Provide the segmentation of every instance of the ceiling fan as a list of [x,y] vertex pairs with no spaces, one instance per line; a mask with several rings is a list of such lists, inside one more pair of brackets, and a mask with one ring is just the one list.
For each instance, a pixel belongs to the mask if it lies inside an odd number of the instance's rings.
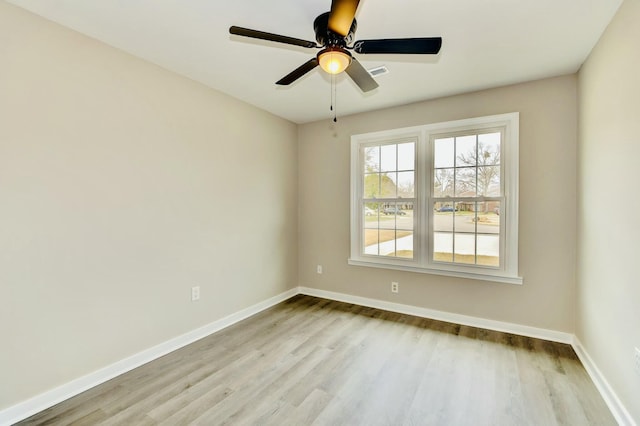
[[352,43],[357,26],[355,14],[360,0],[332,0],[331,10],[318,16],[313,23],[317,42],[310,41],[251,29],[235,26],[229,28],[230,34],[310,48],[323,49],[315,56],[275,83],[279,85],[289,85],[309,72],[319,65],[324,70],[330,74],[338,74],[345,71],[364,93],[379,87],[377,83],[369,73],[349,51],[350,49],[359,54],[438,54],[443,40],[439,37],[407,38],[360,40]]

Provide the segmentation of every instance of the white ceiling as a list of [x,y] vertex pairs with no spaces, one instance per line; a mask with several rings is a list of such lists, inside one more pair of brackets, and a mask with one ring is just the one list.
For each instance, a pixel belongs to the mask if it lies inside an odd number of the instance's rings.
[[[386,55],[356,55],[366,69],[386,65],[391,73],[377,77],[380,88],[364,94],[343,74],[337,77],[337,113],[343,115],[492,87],[575,72],[584,61],[623,0],[361,0],[356,16],[359,25],[354,39],[442,36],[442,51],[436,56]],[[315,55],[315,50],[228,35],[228,26],[235,25],[314,41],[313,21],[317,15],[329,10],[332,0],[283,0],[269,1],[247,0],[222,1],[208,0],[7,0],[12,3],[61,24],[297,123],[330,118],[331,85],[329,77],[318,68],[288,87],[275,86],[275,82]]]

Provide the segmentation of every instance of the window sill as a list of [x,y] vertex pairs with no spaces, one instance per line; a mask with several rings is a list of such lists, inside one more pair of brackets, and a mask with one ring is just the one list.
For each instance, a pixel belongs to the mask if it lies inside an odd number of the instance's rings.
[[494,282],[521,285],[523,284],[523,277],[506,275],[468,272],[464,271],[456,271],[439,269],[406,265],[393,264],[367,261],[363,260],[349,259],[348,265],[388,269],[437,275]]

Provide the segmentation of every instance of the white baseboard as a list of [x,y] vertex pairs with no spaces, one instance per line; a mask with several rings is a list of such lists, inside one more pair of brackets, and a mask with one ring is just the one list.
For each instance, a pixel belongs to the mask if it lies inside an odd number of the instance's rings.
[[424,308],[362,297],[304,287],[299,287],[299,293],[364,306],[405,314],[464,325],[541,339],[562,343],[571,344],[573,341],[573,335],[568,333],[492,320]]
[[574,336],[572,345],[576,353],[599,392],[605,401],[616,420],[622,426],[638,426],[635,422],[603,375],[597,367],[578,338]]
[[0,425],[9,425],[25,419],[37,413],[111,379],[212,334],[290,298],[299,293],[296,287],[280,294],[199,328],[174,338],[84,376],[29,399],[23,402],[0,411]]

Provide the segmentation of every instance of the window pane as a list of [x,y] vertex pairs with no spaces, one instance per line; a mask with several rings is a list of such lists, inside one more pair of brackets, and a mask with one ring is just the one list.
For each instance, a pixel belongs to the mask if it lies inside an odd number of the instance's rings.
[[402,203],[398,202],[396,206],[397,210],[396,213],[396,228],[400,230],[413,230],[414,226],[414,216],[413,203]]
[[385,198],[395,198],[397,195],[397,188],[396,184],[397,178],[397,173],[393,172],[381,174],[380,179],[380,197]]
[[415,170],[415,143],[404,143],[397,145],[398,151],[398,170]]
[[477,172],[477,188],[479,196],[500,196],[500,166],[484,166],[482,167],[478,167]]
[[435,232],[434,235],[434,247],[433,260],[439,262],[453,262],[453,233]]
[[454,165],[455,154],[454,153],[454,138],[444,138],[440,139],[434,139],[434,168],[444,168],[453,167]]
[[380,215],[380,228],[385,229],[396,229],[396,208],[395,203],[385,203],[381,204]]
[[499,267],[500,217],[500,202],[495,201],[477,202],[476,220],[477,228],[477,263],[478,265]]
[[414,258],[413,245],[414,213],[413,203],[397,203],[396,220],[396,251],[395,255],[398,257],[407,258]]
[[455,215],[454,228],[455,232],[466,233],[476,233],[476,222],[475,224],[476,216],[476,211],[475,213],[476,206],[476,202],[456,202],[455,205]]
[[379,203],[365,203],[363,209],[364,220],[363,221],[364,226],[363,241],[364,253],[367,254],[378,255],[378,249],[380,221],[379,209],[380,207]]
[[454,176],[454,168],[448,168],[446,169],[436,169],[434,175],[434,197],[440,197],[453,196]]
[[502,207],[500,202],[496,201],[492,202],[488,202],[488,212],[492,212],[497,216],[495,219],[500,225],[501,207]]
[[380,173],[371,173],[369,174],[365,174],[364,181],[363,198],[380,198]]
[[364,150],[364,160],[365,158],[364,171],[367,172],[375,172],[380,171],[380,163],[379,165],[380,157],[380,151],[379,146],[375,146],[371,147],[366,147]]
[[454,262],[457,263],[471,264],[475,264],[475,254],[476,250],[475,245],[475,234],[460,233],[456,233],[454,237]]
[[409,171],[407,172],[398,172],[397,177],[398,196],[405,198],[414,198],[414,177],[415,175],[413,171]]
[[455,169],[455,197],[476,197],[476,168],[466,167],[464,168],[459,168]]
[[380,147],[381,158],[380,162],[381,170],[382,172],[389,171],[395,171],[397,166],[396,159],[396,149],[397,145],[393,144],[391,145],[384,145]]
[[500,207],[500,202],[492,201],[488,201],[486,202],[478,202],[477,205],[476,219],[477,223],[477,232],[485,234],[500,234],[500,217],[499,213]]
[[414,259],[413,244],[413,233],[404,237],[398,240],[398,245],[396,253],[397,257],[401,258]]
[[497,133],[484,134],[478,135],[478,150],[479,154],[478,165],[500,165],[500,145],[501,133],[497,132]]
[[378,233],[378,229],[365,229],[363,234],[364,242],[363,240],[364,252],[365,254],[374,255],[379,255],[378,249],[379,245]]
[[477,164],[476,157],[476,135],[472,135],[468,136],[456,137],[456,167],[469,166],[474,166]]
[[374,223],[377,229],[377,223],[379,215],[378,207],[378,203],[365,203],[364,205],[363,212],[365,227],[372,227],[367,225],[371,224],[369,223]]
[[454,228],[454,206],[450,203],[435,203],[435,210],[433,219],[434,231],[442,231],[453,232]]
[[478,255],[477,260],[478,265],[499,267],[499,235],[478,235],[477,240],[477,251]]
[[459,213],[456,214],[456,220],[458,221],[456,224],[458,229],[460,228],[461,222],[459,221],[464,220],[469,221],[471,216],[469,215],[473,215],[475,211],[475,201],[461,201],[455,203],[455,211]]

